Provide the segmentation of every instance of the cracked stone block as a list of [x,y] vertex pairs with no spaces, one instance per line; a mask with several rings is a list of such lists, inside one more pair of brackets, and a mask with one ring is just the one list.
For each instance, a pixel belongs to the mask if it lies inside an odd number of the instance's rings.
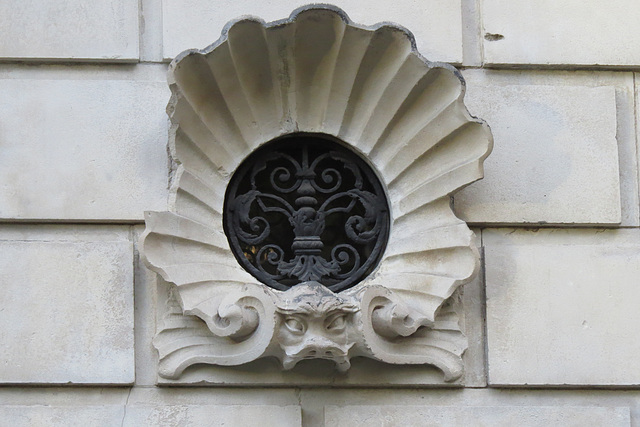
[[0,285],[3,295],[0,313],[0,384],[131,384],[134,379],[133,295],[133,250],[128,227],[54,226],[5,226],[0,227]]
[[640,312],[636,304],[640,297],[640,229],[604,230],[565,230],[551,229],[529,230],[498,229],[483,231],[486,267],[488,364],[489,384],[496,386],[554,386],[577,385],[626,386],[640,384],[640,341],[633,335],[640,325]]
[[636,0],[612,0],[604,2],[597,0],[543,0],[539,1],[517,0],[508,1],[498,0],[485,0],[482,4],[484,62],[489,65],[533,64],[547,66],[615,66],[626,67],[640,65],[640,33],[637,29],[637,24],[640,20],[640,9]]
[[141,220],[145,210],[165,209],[168,177],[166,149],[167,119],[164,110],[170,95],[165,83],[152,81],[93,80],[95,74],[88,72],[71,76],[89,78],[76,80],[60,79],[53,80],[0,78],[0,127],[2,134],[0,181],[0,219],[121,220]]
[[[353,21],[366,25],[372,25],[382,21],[395,22],[411,30],[415,36],[419,51],[430,60],[462,63],[462,33],[461,0],[423,0],[418,8],[414,0],[398,0],[391,9],[388,2],[380,0],[370,1],[365,6],[362,2],[351,0],[338,0],[330,3],[343,9]],[[164,58],[173,58],[185,49],[198,48],[209,45],[218,39],[222,29],[229,20],[245,15],[257,16],[267,21],[279,20],[288,16],[294,8],[308,4],[308,1],[289,2],[280,0],[272,2],[255,2],[247,0],[231,1],[183,0],[163,0]]]
[[52,0],[4,0],[0,5],[0,16],[8,18],[0,20],[0,60],[42,60],[124,62],[138,61],[139,49],[138,2],[126,0],[109,0],[94,2],[75,0],[56,1]]

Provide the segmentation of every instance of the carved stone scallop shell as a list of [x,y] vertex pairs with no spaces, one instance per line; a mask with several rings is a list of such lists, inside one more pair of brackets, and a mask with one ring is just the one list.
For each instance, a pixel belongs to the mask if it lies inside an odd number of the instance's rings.
[[[283,293],[265,287],[240,267],[230,250],[223,228],[222,211],[226,185],[237,166],[257,147],[279,136],[301,132],[330,135],[350,145],[375,167],[388,192],[392,222],[388,245],[377,270],[354,288],[341,292],[340,297],[353,299],[360,307],[353,320],[361,334],[348,355],[364,356],[390,363],[430,363],[442,368],[448,380],[460,377],[466,341],[457,327],[437,318],[442,303],[461,285],[470,280],[478,270],[478,255],[470,228],[451,211],[450,195],[483,176],[482,164],[493,146],[488,125],[470,116],[463,103],[465,83],[459,72],[448,64],[428,62],[416,50],[412,35],[398,26],[385,24],[367,27],[353,24],[342,10],[325,6],[300,8],[286,20],[267,23],[252,17],[229,22],[218,41],[203,50],[184,51],[171,63],[168,80],[173,94],[167,110],[171,120],[170,147],[174,165],[169,212],[148,212],[141,248],[148,266],[177,287],[176,297],[184,313],[201,317],[215,337],[199,332],[182,347],[175,342],[186,337],[168,327],[155,340],[161,356],[161,375],[174,378],[191,363],[234,365],[271,355],[283,360],[286,356],[273,351],[278,319],[274,309]],[[426,334],[417,330],[422,326],[439,333]]]

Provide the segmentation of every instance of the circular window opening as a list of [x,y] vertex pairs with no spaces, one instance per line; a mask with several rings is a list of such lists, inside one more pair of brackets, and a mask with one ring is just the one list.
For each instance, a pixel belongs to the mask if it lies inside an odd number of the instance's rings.
[[285,290],[301,282],[316,281],[334,291],[346,289],[360,282],[375,269],[386,247],[389,231],[389,209],[384,189],[371,167],[357,154],[328,136],[294,134],[274,140],[258,148],[242,162],[232,177],[226,191],[223,215],[224,230],[236,259],[249,272],[261,282],[275,289]]

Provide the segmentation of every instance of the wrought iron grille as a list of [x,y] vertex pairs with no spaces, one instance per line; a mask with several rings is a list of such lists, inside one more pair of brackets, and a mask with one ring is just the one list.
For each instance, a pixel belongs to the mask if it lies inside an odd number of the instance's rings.
[[370,166],[351,150],[325,136],[298,134],[278,139],[262,146],[245,159],[235,172],[227,188],[224,210],[224,228],[232,250],[239,263],[261,282],[275,289],[284,290],[304,281],[317,281],[334,291],[339,291],[353,286],[371,273],[378,263],[386,246],[389,230],[389,207],[382,185]]

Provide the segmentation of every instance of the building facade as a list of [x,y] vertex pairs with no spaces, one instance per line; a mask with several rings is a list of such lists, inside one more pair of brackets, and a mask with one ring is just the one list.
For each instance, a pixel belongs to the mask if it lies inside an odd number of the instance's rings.
[[[107,0],[95,3],[9,0],[0,6],[0,146],[0,278],[3,290],[0,307],[0,425],[276,425],[280,426],[427,425],[640,425],[640,341],[635,330],[640,326],[640,216],[637,72],[640,68],[640,6],[634,0],[594,1],[457,0],[336,2],[355,24],[370,28],[381,22],[395,22],[414,34],[416,50],[428,61],[453,64],[467,83],[463,100],[472,121],[479,116],[491,129],[494,151],[486,158],[488,144],[477,157],[484,161],[484,178],[452,194],[452,211],[474,231],[479,264],[477,274],[446,300],[437,313],[456,312],[458,330],[466,337],[460,375],[447,377],[445,369],[414,359],[359,359],[344,373],[335,369],[336,359],[304,362],[288,371],[270,359],[246,364],[229,360],[215,364],[196,358],[179,376],[163,375],[163,350],[156,336],[171,315],[182,319],[187,297],[154,271],[145,243],[145,212],[171,211],[179,166],[170,140],[176,133],[175,107],[166,77],[172,60],[188,49],[202,49],[217,41],[227,22],[244,15],[257,16],[267,23],[288,18],[302,3],[278,1],[264,3],[191,0]],[[200,252],[174,238],[169,263],[198,258]],[[416,260],[416,265],[449,263],[444,254]],[[379,166],[367,153],[364,161]]]

